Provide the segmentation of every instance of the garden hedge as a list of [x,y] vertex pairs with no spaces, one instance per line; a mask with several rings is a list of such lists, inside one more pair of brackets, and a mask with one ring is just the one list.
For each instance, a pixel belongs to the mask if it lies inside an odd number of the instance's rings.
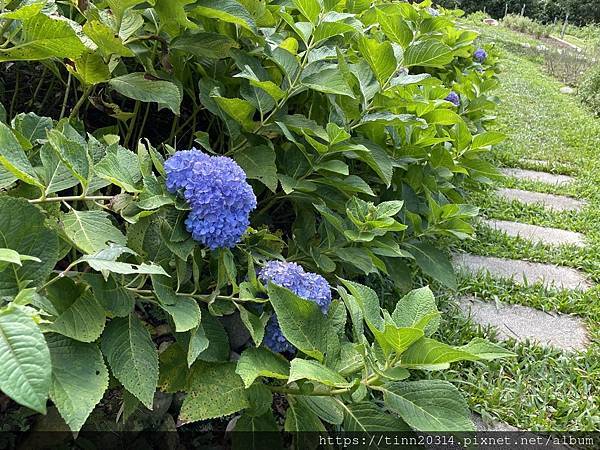
[[[3,105],[0,118],[0,390],[18,404],[45,414],[49,399],[73,432],[81,429],[96,406],[115,399],[106,392],[122,393],[122,423],[140,404],[152,409],[155,392],[186,395],[171,411],[180,425],[238,414],[235,430],[416,430],[443,431],[472,429],[468,408],[458,389],[448,382],[419,377],[419,372],[447,369],[452,362],[487,360],[511,355],[497,345],[479,339],[454,348],[433,338],[441,320],[431,289],[412,287],[423,275],[452,290],[458,282],[441,243],[471,237],[477,208],[464,202],[465,195],[498,175],[485,156],[504,136],[485,129],[494,116],[497,66],[494,49],[476,47],[477,32],[456,26],[457,12],[434,9],[430,3],[351,0],[120,0],[57,2],[9,1],[0,17],[0,60],[3,64]],[[392,288],[399,300],[386,310],[369,284]],[[271,409],[274,397],[283,407]]]

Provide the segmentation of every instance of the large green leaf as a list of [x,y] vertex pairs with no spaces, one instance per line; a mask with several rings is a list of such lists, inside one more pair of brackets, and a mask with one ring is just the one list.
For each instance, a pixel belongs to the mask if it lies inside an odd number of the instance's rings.
[[444,285],[452,289],[457,289],[457,284],[456,275],[449,259],[446,254],[427,243],[418,243],[414,244],[404,243],[405,247],[413,256],[418,266],[423,272]]
[[48,131],[48,141],[52,148],[56,153],[61,161],[86,189],[88,185],[91,173],[91,163],[87,148],[80,139],[72,139],[65,134],[56,129]]
[[386,36],[392,41],[399,44],[404,48],[408,47],[413,38],[413,33],[407,22],[400,16],[386,13],[378,9],[377,14],[379,23]]
[[96,405],[102,398],[104,393],[108,387],[108,372],[101,353],[97,345],[83,343],[55,334],[45,336],[48,342],[52,364],[52,380],[50,390],[50,397],[65,421],[72,431],[79,431]]
[[30,204],[26,200],[5,196],[0,196],[0,247],[14,250],[20,254],[38,258],[41,262],[31,260],[22,262],[22,266],[12,265],[0,273],[0,296],[15,296],[21,289],[28,287],[39,286],[51,272],[55,265],[58,257],[58,238],[54,232],[45,227],[45,217],[38,208]]
[[396,413],[409,425],[417,431],[447,432],[454,431],[473,431],[474,427],[470,417],[470,413],[467,403],[456,387],[447,381],[435,380],[421,380],[409,382],[398,382],[387,384],[379,389],[383,392],[385,405]]
[[328,68],[319,72],[311,74],[308,76],[302,79],[302,84],[310,89],[329,94],[334,94],[346,96],[354,98],[354,94],[340,70],[336,68]]
[[242,354],[237,364],[236,372],[242,379],[246,387],[250,387],[254,382],[260,376],[285,380],[289,378],[290,365],[288,361],[280,355],[276,354],[265,348],[260,347],[258,348],[247,348]]
[[428,40],[417,42],[409,46],[405,51],[403,64],[407,67],[417,66],[426,67],[442,67],[452,62],[453,58],[454,58],[452,49],[448,46],[435,39],[428,39]]
[[277,315],[280,326],[283,333],[290,343],[305,353],[317,359],[322,360],[324,351],[326,347],[326,334],[328,326],[326,318],[315,303],[301,298],[297,296],[289,290],[271,283],[268,287],[269,298]]
[[107,149],[106,154],[95,166],[95,170],[98,176],[120,187],[127,192],[141,192],[137,185],[142,177],[139,161],[136,154],[117,144],[111,146]]
[[395,416],[385,412],[374,404],[369,402],[362,402],[346,404],[338,400],[344,411],[344,418],[343,427],[345,432],[355,433],[388,432],[407,431],[411,429],[400,419]]
[[322,7],[318,0],[293,0],[293,2],[296,7],[304,17],[308,19],[313,25],[317,24]]
[[192,368],[189,378],[189,392],[182,405],[179,417],[180,422],[187,423],[220,417],[235,413],[249,406],[243,381],[235,371],[236,363],[211,363],[197,362]]
[[255,147],[247,148],[235,154],[235,159],[245,172],[248,179],[257,179],[270,189],[273,192],[275,192],[278,184],[277,171],[275,160],[276,157],[275,152],[272,148],[265,146],[257,146]]
[[256,24],[250,13],[241,4],[234,0],[201,0],[196,3],[196,7],[191,12],[193,16],[210,18],[238,25],[253,32],[257,32]]
[[327,386],[338,387],[347,387],[351,384],[339,374],[333,370],[315,361],[302,359],[303,358],[294,358],[290,364],[290,371],[288,383],[299,380],[305,379],[318,382]]
[[[425,287],[411,291],[398,301],[391,317],[399,327],[411,327],[416,325],[425,317],[431,314],[438,313],[437,306],[433,293],[429,287]],[[424,329],[425,335],[431,335],[437,330],[440,321],[439,317],[434,317],[427,325]]]
[[135,56],[134,52],[125,46],[120,38],[114,34],[111,28],[98,20],[92,20],[86,22],[83,27],[83,31],[98,47],[98,51],[102,56],[107,57],[114,54],[125,57],[131,57]]
[[363,57],[369,64],[381,86],[385,85],[391,77],[396,71],[398,66],[398,62],[395,55],[394,50],[390,42],[386,41],[382,42],[362,36],[359,40],[359,48]]
[[73,209],[62,217],[65,234],[79,249],[88,254],[93,254],[107,247],[109,242],[121,245],[126,245],[126,239],[119,229],[114,226],[110,220],[108,214],[102,211],[78,211]]
[[144,102],[155,102],[167,106],[174,114],[179,115],[179,111],[182,99],[181,93],[176,85],[168,81],[158,79],[144,73],[131,73],[111,79],[109,83],[111,87],[121,94],[127,97]]
[[58,155],[49,143],[45,143],[40,150],[40,158],[42,162],[43,170],[41,177],[45,186],[45,195],[49,197],[49,194],[62,191],[76,186],[79,182],[72,173],[62,162]]
[[153,400],[158,380],[158,355],[150,334],[143,323],[132,314],[125,318],[113,319],[107,327],[103,334],[101,343],[102,351],[107,360],[113,374],[123,385],[126,389],[137,397],[147,408],[152,409]]
[[92,342],[99,338],[104,328],[106,319],[104,310],[93,295],[88,291],[76,299],[62,311],[56,319],[50,326],[51,330],[81,342]]
[[11,48],[5,49],[0,49],[0,61],[21,60],[41,60],[53,57],[75,59],[86,51],[86,47],[76,33],[75,29],[69,21],[47,17],[43,12],[22,20],[22,30],[19,44]]
[[6,124],[0,122],[0,163],[15,177],[29,184],[35,185],[43,189],[43,187],[37,175],[28,159],[26,154],[11,130]]
[[199,27],[196,24],[188,19],[186,11],[186,6],[192,3],[195,3],[195,0],[155,0],[155,9],[158,14],[161,24],[162,30],[174,37],[179,35],[183,29],[195,29]]
[[224,112],[242,126],[245,130],[250,131],[254,128],[253,116],[256,111],[255,107],[247,101],[239,98],[228,98],[212,95],[213,99],[219,107]]
[[50,386],[51,370],[50,352],[41,331],[31,317],[20,310],[13,307],[0,309],[0,390],[18,403],[41,413],[46,414],[46,403]]

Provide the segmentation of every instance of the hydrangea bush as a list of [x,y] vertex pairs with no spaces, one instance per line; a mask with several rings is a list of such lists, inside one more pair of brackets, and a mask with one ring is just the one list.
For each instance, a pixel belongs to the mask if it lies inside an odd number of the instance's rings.
[[[465,194],[498,175],[485,153],[504,136],[486,130],[496,104],[496,59],[493,48],[477,49],[475,32],[454,26],[460,13],[433,7],[429,1],[418,4],[385,1],[357,2],[329,0],[109,1],[12,1],[0,15],[0,62],[6,62],[6,81],[38,87],[33,93],[2,100],[0,128],[0,390],[15,403],[41,414],[54,407],[70,429],[77,432],[104,414],[115,429],[129,429],[157,400],[173,399],[170,409],[159,409],[164,427],[225,419],[238,431],[284,429],[288,431],[472,430],[467,404],[456,387],[434,375],[457,361],[478,361],[511,356],[503,348],[479,339],[454,348],[434,339],[442,316],[429,287],[414,289],[414,279],[430,279],[438,289],[456,289],[456,277],[441,243],[471,237],[477,209],[465,203]],[[392,310],[383,309],[369,282],[375,281],[399,298]],[[440,408],[431,396],[444,399],[446,407]],[[61,46],[45,45],[60,37]]]

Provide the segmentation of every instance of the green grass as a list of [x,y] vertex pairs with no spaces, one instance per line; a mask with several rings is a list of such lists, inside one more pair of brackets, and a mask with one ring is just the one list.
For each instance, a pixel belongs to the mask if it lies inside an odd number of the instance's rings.
[[[495,40],[504,51],[503,70],[498,96],[502,99],[496,129],[507,134],[509,138],[493,152],[493,156],[500,166],[539,169],[574,176],[578,180],[571,186],[553,186],[510,179],[500,181],[495,185],[572,196],[590,203],[582,212],[553,212],[536,205],[529,206],[497,199],[492,190],[472,196],[471,201],[480,206],[485,217],[577,231],[586,234],[587,246],[583,249],[570,246],[550,247],[507,236],[480,225],[476,239],[465,242],[460,249],[478,254],[558,264],[582,270],[600,284],[600,122],[574,98],[559,93],[561,84],[547,76],[539,64],[516,51],[523,38],[506,30],[485,27],[484,41]],[[462,278],[459,295],[474,295],[485,300],[520,304],[544,310],[575,314],[585,319],[592,343],[587,352],[566,353],[526,343],[506,342],[506,346],[518,354],[516,358],[486,365],[464,364],[445,376],[460,384],[467,393],[473,410],[521,428],[530,430],[587,431],[600,430],[600,286],[583,293],[567,291],[547,292],[540,285],[522,286],[481,275]],[[443,329],[444,338],[459,345],[475,335],[495,339],[494,330],[477,328],[459,312],[450,297],[443,301],[446,308],[446,325]],[[549,161],[549,164],[523,163],[524,158]]]

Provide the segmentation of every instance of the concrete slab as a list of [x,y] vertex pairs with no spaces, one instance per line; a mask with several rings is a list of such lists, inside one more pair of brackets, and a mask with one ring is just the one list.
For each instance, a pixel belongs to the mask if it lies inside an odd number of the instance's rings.
[[584,351],[590,343],[584,322],[579,317],[555,313],[550,313],[520,305],[502,304],[496,304],[492,302],[485,302],[472,297],[458,298],[458,305],[463,312],[470,317],[474,322],[483,326],[493,326],[498,332],[498,338],[505,339],[513,338],[519,341],[531,341],[543,346],[552,347],[567,351]]
[[515,222],[498,220],[481,220],[481,223],[495,230],[503,232],[509,236],[514,237],[519,237],[533,242],[552,246],[571,245],[581,247],[585,247],[585,236],[579,233],[553,228],[549,228]]
[[584,201],[575,199],[570,197],[539,193],[524,190],[503,188],[496,191],[496,192],[499,197],[509,201],[518,201],[525,204],[540,204],[549,210],[560,211],[580,211],[588,204]]
[[488,272],[492,277],[511,279],[520,284],[532,284],[540,282],[547,288],[568,289],[585,291],[592,287],[592,283],[585,274],[575,269],[547,264],[485,256],[462,253],[453,255],[453,264],[459,269],[474,274]]
[[503,168],[499,170],[503,175],[523,180],[538,182],[555,185],[562,185],[571,183],[576,180],[572,177],[564,175],[558,175],[540,171],[531,170],[516,168]]

